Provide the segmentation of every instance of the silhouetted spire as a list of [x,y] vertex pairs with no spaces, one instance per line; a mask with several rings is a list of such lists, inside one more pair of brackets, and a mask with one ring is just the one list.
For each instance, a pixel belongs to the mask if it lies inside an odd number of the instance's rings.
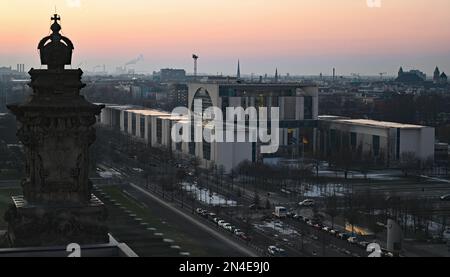
[[275,83],[278,83],[279,78],[278,75],[278,70],[276,67],[275,78]]
[[65,65],[71,65],[72,54],[74,47],[72,42],[68,38],[63,36],[60,34],[61,28],[60,24],[58,23],[61,19],[59,15],[55,14],[51,19],[55,22],[51,26],[52,34],[43,38],[39,43],[38,48],[40,51],[41,65],[47,65],[49,70],[58,69],[64,69]]
[[441,73],[440,72],[439,68],[437,67],[436,67],[434,72],[433,79],[435,82],[439,81]]
[[237,78],[238,80],[241,79],[240,64],[240,60],[238,60],[237,73]]

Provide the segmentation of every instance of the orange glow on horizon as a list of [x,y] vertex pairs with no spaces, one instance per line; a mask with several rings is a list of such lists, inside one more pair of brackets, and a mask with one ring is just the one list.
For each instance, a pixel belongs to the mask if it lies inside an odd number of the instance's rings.
[[132,57],[138,54],[173,57],[184,56],[193,51],[200,52],[204,56],[264,58],[268,56],[293,55],[299,56],[318,55],[381,55],[403,53],[450,53],[450,0],[382,0],[382,8],[368,8],[365,0],[205,0],[132,0],[128,1],[114,0],[80,0],[80,7],[68,7],[66,0],[16,0],[12,1],[0,0],[0,34],[2,38],[0,57],[11,54],[24,55],[33,55],[39,39],[48,33],[52,14],[55,4],[61,17],[64,34],[73,39],[78,56],[106,59],[110,56],[121,57]]

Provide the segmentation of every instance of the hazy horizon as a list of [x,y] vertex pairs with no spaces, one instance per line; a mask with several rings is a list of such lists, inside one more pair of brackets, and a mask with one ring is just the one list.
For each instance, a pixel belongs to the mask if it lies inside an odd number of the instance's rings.
[[86,71],[92,71],[95,66],[105,64],[108,71],[113,72],[117,66],[121,66],[141,54],[146,58],[134,67],[137,72],[151,73],[162,68],[185,68],[190,74],[193,70],[191,55],[195,53],[199,55],[199,72],[212,74],[221,73],[228,75],[235,74],[238,58],[241,62],[241,73],[248,75],[274,74],[276,67],[280,74],[305,75],[332,75],[332,68],[336,67],[338,75],[349,75],[354,72],[363,75],[376,75],[382,71],[394,75],[401,65],[406,69],[420,69],[430,76],[437,65],[444,72],[450,73],[450,0],[381,0],[381,8],[368,8],[366,0],[279,0],[194,0],[190,1],[174,0],[135,0],[131,1],[111,0],[82,1],[74,0],[0,0],[0,33],[2,40],[0,51],[0,66],[12,66],[21,63],[38,68],[37,42],[49,33],[50,17],[54,12],[55,5],[62,18],[63,33],[75,43],[73,66],[80,65]]

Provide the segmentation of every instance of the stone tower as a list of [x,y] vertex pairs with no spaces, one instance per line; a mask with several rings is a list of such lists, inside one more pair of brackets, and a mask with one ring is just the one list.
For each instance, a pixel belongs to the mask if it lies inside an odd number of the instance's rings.
[[91,192],[92,184],[89,179],[89,147],[95,140],[95,129],[96,117],[103,107],[89,103],[79,92],[85,86],[81,81],[82,69],[65,69],[65,65],[70,65],[74,48],[71,41],[60,34],[60,17],[55,13],[51,27],[52,34],[42,39],[38,46],[42,66],[47,64],[47,69],[30,69],[32,93],[25,103],[8,106],[18,120],[18,136],[25,148],[26,156],[26,175],[22,183],[23,196],[14,196],[12,205],[5,215],[8,225],[8,238],[12,247],[36,246],[57,246],[71,243],[92,244],[108,242],[107,228],[105,223],[107,215],[105,207]]

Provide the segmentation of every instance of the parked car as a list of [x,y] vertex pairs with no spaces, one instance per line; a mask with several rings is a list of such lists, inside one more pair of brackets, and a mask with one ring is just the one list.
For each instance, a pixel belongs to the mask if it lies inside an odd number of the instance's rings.
[[304,207],[310,207],[315,205],[315,201],[311,199],[306,199],[299,203],[299,206]]
[[224,223],[221,227],[226,230],[230,231],[232,226],[232,225],[228,223]]
[[446,194],[448,195],[444,195],[440,197],[441,201],[450,201],[450,194]]
[[275,256],[277,254],[278,248],[275,246],[269,246],[267,250],[270,255]]
[[313,225],[313,227],[320,230],[321,228],[322,230],[322,225],[319,223],[317,223]]
[[236,228],[237,227],[231,225],[227,227],[226,228],[229,232],[234,233],[234,231]]
[[222,227],[223,224],[226,223],[224,220],[218,220],[217,222],[218,226]]
[[298,214],[294,214],[293,217],[293,219],[300,221],[303,221],[303,216],[302,216]]
[[346,233],[340,233],[340,235],[339,233],[337,237],[340,239],[345,240],[347,240],[350,236],[350,235]]
[[332,229],[331,228],[327,226],[326,226],[322,228],[323,231],[328,232]]
[[200,215],[203,217],[208,218],[208,212],[209,211],[203,210]]
[[241,233],[240,236],[243,240],[247,241],[251,241],[252,239],[253,238],[244,233]]
[[196,211],[197,214],[201,214],[205,211],[203,209],[199,208],[197,208]]
[[213,219],[217,216],[216,215],[215,213],[208,213],[207,216],[208,218]]
[[357,238],[355,237],[350,237],[346,240],[350,243],[353,244],[357,244],[358,242]]
[[450,241],[450,227],[447,227],[445,231],[443,233],[442,237],[444,241]]
[[282,248],[278,248],[278,255],[282,257],[286,256],[286,251]]
[[267,250],[270,255],[273,256],[284,256],[285,254],[285,250],[281,248],[274,246],[269,246]]
[[336,236],[337,235],[337,231],[333,229],[330,229],[329,232],[331,235]]

